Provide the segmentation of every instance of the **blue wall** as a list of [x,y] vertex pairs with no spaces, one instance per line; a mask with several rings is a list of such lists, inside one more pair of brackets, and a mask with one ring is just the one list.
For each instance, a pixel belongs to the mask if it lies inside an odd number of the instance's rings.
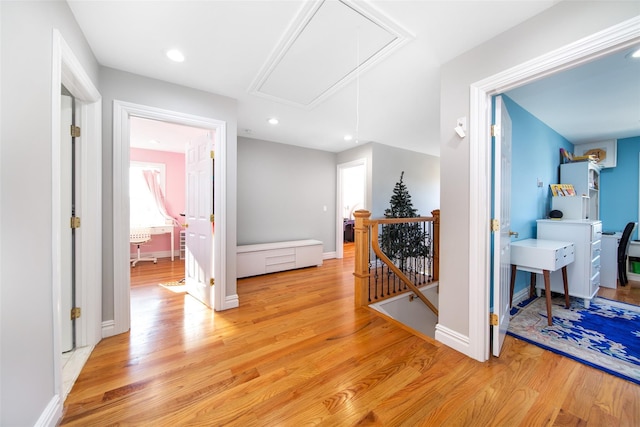
[[[512,122],[512,169],[511,210],[511,230],[519,233],[518,240],[536,237],[536,220],[547,217],[551,200],[549,184],[558,183],[558,171],[560,162],[559,151],[561,147],[573,153],[574,147],[571,143],[503,94]],[[600,188],[600,215],[604,231],[622,231],[627,223],[638,221],[639,187],[639,179],[640,136],[617,140],[617,165],[613,168],[606,168],[601,171]],[[519,273],[516,278],[515,293],[529,286],[529,274]],[[538,179],[544,183],[542,187],[537,186]],[[636,231],[634,239],[639,239]]]
[[[505,95],[502,95],[512,121],[511,230],[520,233],[513,241],[536,237],[536,220],[546,218],[550,209],[551,197],[548,184],[558,183],[560,159],[559,148],[574,152],[574,146],[567,140]],[[617,140],[617,165],[613,168],[606,168],[601,171],[600,188],[600,216],[605,231],[622,231],[627,223],[638,221],[639,209],[639,179],[640,136]],[[516,275],[515,294],[529,286],[529,275],[521,272]],[[538,181],[542,181],[542,186],[538,187]],[[634,238],[639,238],[637,232]]]
[[604,231],[622,231],[627,223],[638,221],[639,169],[640,143],[640,136],[617,140],[617,165],[613,168],[606,168],[601,171],[600,188],[600,214]]
[[[536,220],[546,218],[550,209],[551,199],[549,185],[558,182],[560,159],[560,147],[573,153],[573,145],[566,139],[507,97],[503,95],[512,123],[511,230],[520,233],[513,241],[536,237]],[[522,272],[516,275],[515,293],[529,286],[529,275]],[[636,154],[636,177],[635,182],[636,212],[637,214],[637,161],[638,157]],[[542,186],[538,187],[538,180],[542,182]]]

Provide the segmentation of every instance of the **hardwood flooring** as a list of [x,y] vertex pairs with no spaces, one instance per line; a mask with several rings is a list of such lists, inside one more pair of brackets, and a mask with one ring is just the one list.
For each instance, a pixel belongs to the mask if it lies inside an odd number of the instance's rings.
[[[238,290],[241,306],[237,309],[214,313],[187,295],[158,286],[158,282],[181,280],[183,263],[159,260],[158,264],[140,263],[132,272],[132,331],[102,340],[95,348],[66,401],[61,426],[101,426],[124,425],[147,426],[290,426],[313,425],[338,426],[374,425],[379,426],[636,426],[640,425],[640,386],[507,336],[502,356],[481,364],[435,341],[420,338],[366,309],[353,309],[353,253],[346,250],[344,260],[325,260],[323,266],[238,280]],[[605,295],[640,304],[640,282],[618,290],[604,290]]]

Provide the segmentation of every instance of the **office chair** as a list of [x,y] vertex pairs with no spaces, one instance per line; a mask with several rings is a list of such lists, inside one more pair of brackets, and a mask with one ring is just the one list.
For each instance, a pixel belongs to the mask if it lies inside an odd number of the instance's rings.
[[151,236],[149,228],[136,228],[130,230],[130,243],[136,245],[137,245],[137,258],[130,259],[131,265],[134,268],[139,261],[152,261],[157,264],[157,257],[141,257],[140,246],[145,243],[151,241]]
[[620,285],[624,286],[628,283],[627,272],[627,257],[630,240],[632,234],[637,224],[638,223],[630,222],[625,226],[620,242],[618,246],[618,278]]

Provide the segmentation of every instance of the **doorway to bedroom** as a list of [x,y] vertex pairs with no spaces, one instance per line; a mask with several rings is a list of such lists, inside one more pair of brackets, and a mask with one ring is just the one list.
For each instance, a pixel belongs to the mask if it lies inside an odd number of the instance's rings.
[[[132,327],[147,316],[149,310],[156,306],[162,292],[187,293],[187,273],[185,260],[190,256],[187,245],[187,233],[190,221],[186,216],[190,206],[198,205],[201,199],[212,199],[213,195],[202,197],[198,194],[191,194],[197,188],[189,186],[187,158],[192,141],[204,140],[212,148],[213,130],[187,126],[143,117],[130,117],[129,177],[130,270]],[[140,287],[159,288],[153,292],[145,291],[145,295],[157,295],[159,298],[143,299],[136,297]],[[210,299],[206,294],[201,302],[210,305]],[[207,212],[211,213],[214,206],[210,203]],[[189,204],[189,197],[199,202]],[[213,162],[207,152],[207,158]]]
[[336,242],[336,258],[344,258],[344,246],[347,245],[353,246],[354,236],[354,218],[353,213],[357,210],[366,209],[366,190],[367,186],[366,173],[366,159],[360,159],[354,161],[338,165],[337,178],[337,219]]

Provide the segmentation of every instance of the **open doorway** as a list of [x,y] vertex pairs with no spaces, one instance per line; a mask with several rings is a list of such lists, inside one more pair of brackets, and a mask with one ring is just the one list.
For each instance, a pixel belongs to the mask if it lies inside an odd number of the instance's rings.
[[[214,132],[208,129],[137,117],[130,118],[129,204],[131,283],[160,285],[175,292],[187,292],[209,307],[214,306],[210,284],[203,281],[215,278],[211,261],[215,254],[210,243],[215,229],[212,225],[211,217],[214,213],[212,182],[214,156],[209,154],[213,146]],[[201,167],[195,175],[192,167],[195,160]],[[198,225],[202,229],[196,236]],[[202,212],[193,212],[201,208]]]
[[[492,192],[491,187],[492,144],[489,129],[491,122],[491,97],[524,84],[543,75],[551,75],[557,73],[570,66],[596,58],[632,45],[637,35],[630,27],[623,24],[598,33],[528,62],[470,85],[470,119],[472,132],[469,140],[471,164],[469,177],[471,186],[470,197],[471,218],[469,232],[470,251],[469,286],[469,301],[473,302],[469,307],[469,346],[466,354],[481,361],[487,360],[489,356],[490,342],[489,323],[485,321],[489,314],[489,301],[491,258],[488,254],[490,231],[486,225],[489,221]],[[447,342],[447,338],[439,337],[440,341]],[[493,263],[499,263],[500,259],[493,259]],[[493,191],[501,191],[498,185]]]
[[343,258],[344,254],[344,250],[343,245],[354,241],[354,221],[353,212],[360,209],[366,209],[366,159],[359,159],[354,161],[338,165],[337,174],[337,204],[336,255],[337,258]]
[[[101,339],[101,275],[102,241],[101,200],[102,195],[101,166],[101,96],[59,31],[53,30],[51,95],[52,103],[52,127],[51,148],[52,154],[51,176],[52,260],[52,313],[53,355],[55,387],[62,402],[65,398],[93,347]],[[69,114],[76,112],[77,137],[83,142],[72,150]],[[81,227],[71,232],[72,216],[81,218]],[[64,351],[75,348],[82,350],[72,352],[73,359],[62,355]],[[74,182],[75,202],[72,211],[71,206],[72,181]],[[75,275],[76,289],[70,288],[71,274]],[[75,322],[69,322],[72,306],[76,314]],[[76,166],[71,165],[71,153],[76,154]],[[72,243],[77,247],[72,255]]]
[[[208,252],[218,254],[212,261],[213,267],[205,273],[207,282],[215,276],[218,283],[226,283],[225,252],[221,249],[226,246],[224,205],[226,196],[223,190],[225,182],[224,178],[226,171],[226,123],[218,120],[146,106],[118,101],[114,101],[114,196],[114,289],[114,321],[105,335],[109,336],[128,331],[131,325],[130,269],[130,246],[128,170],[130,159],[130,133],[131,121],[137,118],[153,120],[207,130],[211,136],[211,147],[215,146],[217,167],[214,174],[213,165],[208,180],[210,192],[208,198],[213,199],[208,214],[213,214],[211,208],[220,213],[216,219],[216,235]],[[228,308],[231,303],[226,299],[226,290],[224,286],[210,286],[211,305],[216,311]],[[203,153],[211,160],[208,153]]]

